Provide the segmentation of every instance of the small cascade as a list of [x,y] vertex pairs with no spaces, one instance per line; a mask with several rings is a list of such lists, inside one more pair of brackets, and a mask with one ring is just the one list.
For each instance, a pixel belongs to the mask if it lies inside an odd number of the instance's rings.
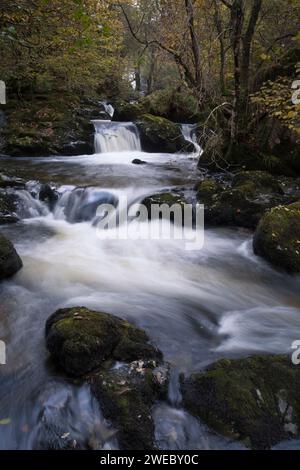
[[137,127],[132,123],[122,123],[100,120],[94,120],[93,122],[95,129],[95,153],[104,153],[128,151],[141,151],[141,145]]
[[181,404],[182,400],[182,395],[180,389],[179,371],[176,369],[171,368],[168,391],[168,399],[171,405],[175,407],[177,407]]
[[46,203],[44,203],[38,199],[37,195],[29,191],[24,189],[25,190],[20,190],[16,191],[17,210],[16,211],[18,216],[22,219],[32,218],[46,216],[50,213],[50,211]]
[[110,204],[117,208],[118,202],[118,198],[113,194],[108,191],[102,190],[95,188],[76,188],[65,191],[57,203],[54,212],[54,218],[57,219],[65,220],[70,223],[79,223],[83,222],[94,221],[96,217],[98,207],[103,204]]
[[185,140],[194,144],[195,150],[195,154],[200,155],[202,154],[202,149],[200,145],[199,145],[197,141],[196,130],[196,125],[194,124],[182,124],[181,126],[183,137],[184,135]]
[[112,119],[115,111],[114,107],[110,104],[106,102],[101,102],[102,107],[103,106],[105,111],[108,116]]

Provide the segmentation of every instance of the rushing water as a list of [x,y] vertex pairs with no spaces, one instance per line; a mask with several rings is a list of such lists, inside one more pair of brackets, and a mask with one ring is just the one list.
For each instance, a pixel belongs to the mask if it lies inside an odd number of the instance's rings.
[[[30,181],[26,190],[18,190],[20,223],[2,227],[2,231],[12,239],[24,262],[24,268],[13,278],[1,284],[0,338],[7,342],[7,365],[0,368],[0,420],[7,420],[0,427],[0,447],[4,449],[42,448],[45,443],[53,442],[54,448],[66,445],[84,448],[115,448],[117,444],[113,430],[103,418],[86,386],[76,385],[62,377],[48,364],[44,338],[44,327],[47,317],[59,307],[82,305],[119,315],[145,329],[153,342],[163,351],[165,359],[173,365],[168,403],[158,403],[153,410],[158,444],[163,449],[187,449],[236,448],[240,446],[216,435],[182,409],[178,380],[178,373],[196,371],[222,357],[238,357],[261,352],[281,353],[290,351],[291,343],[300,337],[300,319],[299,278],[281,274],[251,253],[251,236],[248,232],[228,229],[206,230],[204,249],[200,251],[186,251],[184,242],[179,240],[166,241],[100,240],[93,224],[95,209],[100,202],[108,202],[117,206],[120,197],[125,194],[132,203],[159,189],[171,187],[184,187],[189,191],[197,180],[196,155],[145,154],[140,151],[138,136],[133,125],[98,123],[96,129],[99,148],[114,152],[75,157],[0,159],[0,170],[13,171]],[[52,211],[35,197],[38,192],[37,178],[41,182],[53,182],[59,189],[61,197]],[[148,165],[138,166],[130,163],[135,157],[146,161]]]

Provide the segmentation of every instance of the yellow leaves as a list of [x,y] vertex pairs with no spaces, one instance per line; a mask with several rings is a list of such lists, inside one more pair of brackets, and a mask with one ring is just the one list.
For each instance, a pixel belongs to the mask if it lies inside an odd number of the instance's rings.
[[263,52],[260,56],[260,59],[263,61],[270,60],[271,57],[268,55],[264,53]]
[[11,424],[11,419],[9,418],[4,418],[6,419],[1,419],[0,421],[0,425],[7,425]]

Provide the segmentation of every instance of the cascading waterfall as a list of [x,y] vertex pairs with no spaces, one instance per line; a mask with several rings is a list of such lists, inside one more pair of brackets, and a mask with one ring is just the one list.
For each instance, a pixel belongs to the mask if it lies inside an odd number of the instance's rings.
[[101,153],[120,152],[127,151],[141,151],[141,145],[137,127],[132,123],[123,123],[100,120],[94,120],[93,122],[95,129],[95,153]]
[[104,101],[105,102],[100,102],[100,103],[104,108],[105,111],[108,116],[112,119],[113,116],[115,111],[114,107],[110,104]]
[[194,124],[182,124],[181,126],[183,137],[184,135],[185,140],[194,144],[195,150],[195,154],[200,155],[202,154],[202,149],[200,145],[199,145],[197,141],[196,130],[196,125]]
[[104,204],[108,204],[117,207],[118,203],[118,197],[111,192],[95,188],[75,188],[75,189],[64,192],[56,205],[54,212],[54,218],[57,219],[65,220],[70,223],[78,223],[82,222],[95,221],[98,207]]

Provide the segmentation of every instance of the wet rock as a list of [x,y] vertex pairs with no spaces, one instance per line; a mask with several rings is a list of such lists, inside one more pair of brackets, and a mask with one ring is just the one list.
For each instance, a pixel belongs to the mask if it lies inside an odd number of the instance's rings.
[[142,165],[147,164],[147,162],[139,159],[134,159],[132,162],[132,164],[138,165]]
[[42,185],[39,192],[39,198],[42,202],[46,202],[51,210],[53,209],[59,197],[57,192],[48,184],[42,184]]
[[108,359],[126,361],[142,359],[154,359],[161,358],[161,352],[149,344],[149,339],[144,330],[140,329],[121,319],[106,313],[91,311],[83,307],[77,307],[58,310],[46,322],[46,346],[56,362],[68,373],[75,376],[81,376],[101,367],[104,361]]
[[9,176],[2,173],[0,175],[0,188],[24,188],[26,183],[25,181],[20,178],[16,177]]
[[105,417],[111,421],[113,425],[117,430],[117,437],[120,447],[127,450],[147,450],[155,448],[154,433],[154,424],[151,411],[152,406],[156,400],[166,398],[168,375],[168,368],[163,368],[156,369],[156,361],[136,361],[129,364],[124,364],[116,368],[106,368],[97,374],[92,376],[90,380],[94,394],[98,399],[103,411]]
[[292,273],[300,273],[300,201],[287,206],[281,206],[274,208],[269,212],[264,215],[260,222],[254,235],[253,246],[255,254],[263,257],[276,266]]
[[19,220],[15,213],[15,201],[13,195],[0,192],[0,225],[2,225],[10,223],[15,223]]
[[242,441],[249,447],[256,449],[269,449],[283,439],[300,436],[300,407],[299,403],[300,367],[292,365],[290,357],[280,356],[255,356],[249,358],[237,360],[222,360],[211,366],[205,372],[195,374],[183,382],[182,389],[184,406],[193,414],[198,417],[219,433],[228,437]]
[[147,152],[176,153],[177,152],[194,152],[194,145],[184,139],[180,126],[166,119],[148,114],[142,116],[136,123],[139,130],[142,148],[142,149]]
[[23,265],[22,261],[11,242],[0,233],[0,278],[1,280],[12,276],[21,269]]
[[[151,220],[154,215],[152,208],[155,206],[162,206],[164,205],[170,208],[177,206],[179,207],[180,212],[183,218],[183,212],[185,204],[188,204],[183,194],[179,192],[180,193],[174,192],[163,192],[161,193],[154,194],[145,198],[141,203],[147,208],[148,219]],[[174,213],[171,213],[171,221],[175,220],[174,219]],[[156,217],[162,218],[162,213],[158,213]]]
[[204,204],[205,208],[205,222],[210,225],[214,226],[221,225],[229,225],[255,229],[260,219],[267,210],[286,201],[292,200],[292,196],[285,193],[280,183],[272,176],[266,172],[260,171],[244,171],[235,175],[230,186],[219,183],[211,179],[202,180],[196,187],[198,202]]

